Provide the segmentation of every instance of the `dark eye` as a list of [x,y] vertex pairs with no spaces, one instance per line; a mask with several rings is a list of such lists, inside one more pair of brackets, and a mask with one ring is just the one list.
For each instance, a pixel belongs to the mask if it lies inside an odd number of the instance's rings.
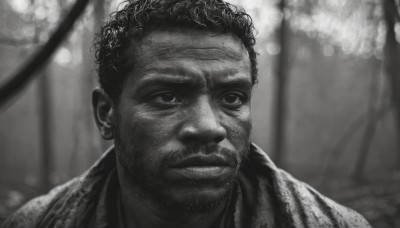
[[175,93],[171,92],[160,92],[162,93],[157,93],[152,96],[151,99],[154,104],[165,105],[175,105],[181,102],[181,100]]
[[245,101],[245,97],[243,94],[235,93],[228,93],[223,96],[222,95],[221,102],[222,104],[231,107],[240,107]]
[[177,96],[176,98],[175,94],[171,93],[164,93],[159,95],[161,100],[164,102],[168,103],[172,103],[177,101]]
[[239,99],[240,99],[237,95],[233,94],[228,94],[230,95],[226,95],[224,98],[224,101],[227,103],[236,103],[240,102]]

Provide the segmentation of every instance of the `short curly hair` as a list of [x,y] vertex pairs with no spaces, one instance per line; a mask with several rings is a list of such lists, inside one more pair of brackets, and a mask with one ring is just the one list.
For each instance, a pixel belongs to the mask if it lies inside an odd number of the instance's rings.
[[126,0],[120,4],[121,9],[111,14],[110,18],[101,29],[100,33],[96,35],[94,46],[95,50],[95,58],[98,65],[98,76],[99,84],[110,97],[117,102],[122,91],[126,76],[134,67],[134,63],[129,63],[130,55],[126,52],[133,39],[140,39],[153,30],[159,28],[177,27],[182,28],[192,28],[215,32],[228,33],[232,33],[241,39],[249,54],[251,66],[251,75],[253,84],[257,83],[257,61],[254,46],[256,42],[252,18],[242,9],[221,0]]

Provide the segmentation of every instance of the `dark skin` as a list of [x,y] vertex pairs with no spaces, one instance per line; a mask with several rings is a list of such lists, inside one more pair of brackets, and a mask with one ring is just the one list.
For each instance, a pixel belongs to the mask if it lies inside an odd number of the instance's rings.
[[121,201],[127,227],[209,227],[219,220],[224,209],[241,162],[248,150],[251,127],[250,102],[252,88],[249,56],[240,39],[231,34],[219,34],[205,31],[172,29],[168,31],[158,30],[149,33],[129,51],[136,54],[134,70],[129,74],[123,88],[119,102],[115,103],[102,89],[96,89],[93,93],[93,104],[96,122],[104,138],[109,139],[114,138],[116,147],[118,176],[121,184]]

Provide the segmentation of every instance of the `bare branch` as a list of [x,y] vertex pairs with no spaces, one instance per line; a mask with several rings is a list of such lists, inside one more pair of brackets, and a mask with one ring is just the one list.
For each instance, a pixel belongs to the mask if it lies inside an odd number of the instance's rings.
[[75,4],[72,8],[69,13],[61,23],[48,41],[43,47],[42,49],[33,55],[30,61],[26,64],[11,77],[5,83],[0,85],[0,106],[2,106],[9,100],[24,88],[27,83],[31,80],[40,67],[44,65],[72,28],[74,23],[83,12],[85,10],[89,0],[76,0]]

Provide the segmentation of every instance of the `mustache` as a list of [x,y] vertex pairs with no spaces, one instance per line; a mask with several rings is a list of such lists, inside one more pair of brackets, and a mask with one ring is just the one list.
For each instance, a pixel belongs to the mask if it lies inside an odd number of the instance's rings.
[[161,166],[165,169],[180,163],[186,160],[191,157],[200,156],[206,159],[213,160],[217,160],[228,166],[232,167],[236,167],[239,163],[239,159],[236,154],[236,152],[230,149],[216,146],[210,147],[198,147],[186,148],[179,150],[175,150],[166,152],[161,159]]

